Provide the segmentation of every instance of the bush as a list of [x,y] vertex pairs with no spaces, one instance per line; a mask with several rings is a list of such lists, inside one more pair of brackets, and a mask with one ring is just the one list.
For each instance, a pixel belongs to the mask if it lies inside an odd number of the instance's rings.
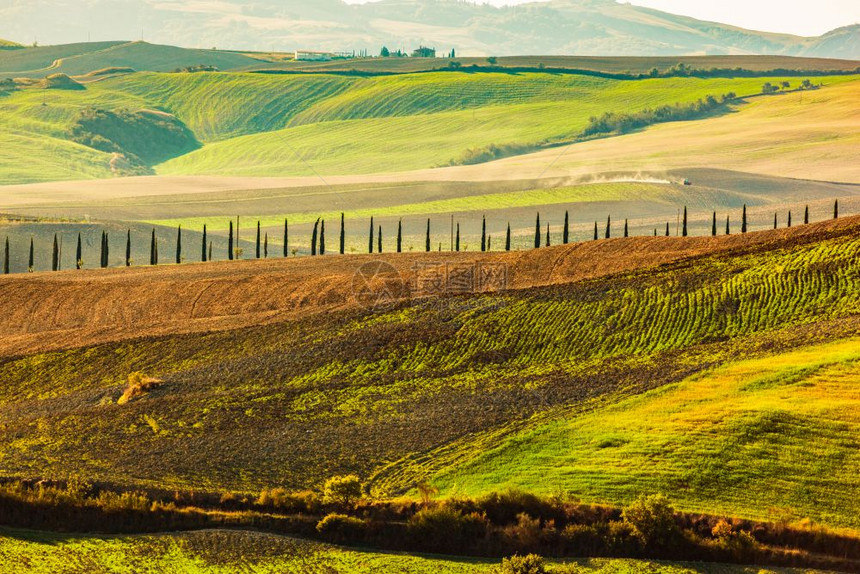
[[678,532],[673,509],[668,499],[660,494],[640,497],[624,510],[623,518],[626,523],[632,526],[637,534],[646,546],[654,546],[665,547],[674,539]]
[[427,508],[420,511],[410,518],[407,524],[407,531],[414,542],[424,549],[432,551],[456,551],[469,548],[478,540],[486,536],[488,523],[484,517],[474,513],[466,515],[453,508],[444,506],[436,508]]
[[336,513],[330,513],[318,522],[315,529],[324,537],[328,540],[334,542],[357,542],[363,540],[366,529],[366,525],[364,521],[358,518]]
[[355,475],[347,475],[343,476],[335,476],[327,480],[324,486],[323,493],[323,501],[327,504],[332,504],[340,506],[344,508],[352,508],[356,502],[360,499],[362,492],[360,479]]
[[597,554],[603,547],[603,538],[594,526],[581,524],[568,524],[561,533],[561,540],[566,554],[584,556]]
[[547,572],[543,558],[535,554],[530,554],[525,556],[514,556],[503,559],[499,574],[544,574]]
[[141,372],[134,372],[129,375],[128,380],[128,385],[119,399],[116,404],[122,405],[127,403],[136,398],[143,396],[152,390],[161,386],[162,381],[158,379],[146,377]]
[[321,508],[321,501],[319,495],[311,491],[293,492],[289,492],[283,488],[263,489],[255,502],[257,506],[288,513],[306,513],[310,514],[319,512]]

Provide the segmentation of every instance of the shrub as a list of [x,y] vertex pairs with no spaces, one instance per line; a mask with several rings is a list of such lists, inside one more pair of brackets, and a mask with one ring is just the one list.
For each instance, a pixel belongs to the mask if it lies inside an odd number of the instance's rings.
[[566,553],[573,555],[592,555],[597,553],[603,548],[603,539],[601,535],[594,526],[581,524],[568,524],[561,533],[561,540]]
[[475,542],[486,535],[488,523],[486,519],[476,513],[465,515],[459,511],[449,507],[443,507],[423,509],[410,518],[407,524],[407,531],[414,542],[424,549],[434,551],[454,551],[469,547]]
[[122,405],[127,403],[136,398],[144,395],[162,385],[162,381],[158,379],[146,377],[141,372],[134,372],[129,375],[128,380],[128,385],[119,399],[116,404]]
[[361,496],[361,482],[357,475],[346,475],[344,476],[335,476],[327,480],[324,486],[323,493],[323,501],[328,504],[334,504],[346,508],[351,508]]
[[673,509],[668,499],[664,495],[658,494],[656,495],[640,497],[623,511],[623,518],[626,523],[632,526],[637,534],[646,546],[667,546],[678,532]]
[[509,558],[503,559],[500,570],[500,574],[544,574],[547,572],[543,558],[535,554],[530,554],[525,556],[520,556],[516,555]]
[[358,518],[336,513],[330,513],[318,522],[316,526],[316,530],[327,539],[333,542],[356,542],[363,539],[366,525],[364,521]]
[[288,513],[306,513],[310,514],[319,512],[322,504],[319,495],[313,491],[290,492],[283,488],[263,489],[255,502],[257,506]]
[[615,521],[609,521],[604,537],[605,544],[607,550],[615,555],[633,555],[641,549],[642,543],[642,539],[635,527],[627,522]]

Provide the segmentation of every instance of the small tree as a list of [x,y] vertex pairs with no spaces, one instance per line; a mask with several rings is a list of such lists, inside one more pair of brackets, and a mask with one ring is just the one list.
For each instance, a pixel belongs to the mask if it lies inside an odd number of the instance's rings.
[[347,475],[343,476],[335,476],[327,480],[324,485],[323,492],[323,499],[326,504],[333,504],[345,508],[352,508],[355,503],[360,499],[362,492],[361,482],[358,476],[354,475]]
[[487,62],[492,66],[494,66],[496,65],[498,61],[497,57],[493,56],[491,56],[487,58]]
[[687,208],[685,205],[684,210],[683,217],[682,234],[683,238],[688,236],[688,215]]
[[3,266],[3,273],[7,275],[10,273],[10,245],[8,235],[5,239],[4,259]]
[[778,229],[778,216],[776,212],[774,215],[773,224],[773,226],[774,230]]
[[370,222],[369,234],[368,253],[372,254],[374,251],[374,230],[375,232],[374,223],[374,219],[375,218],[371,217]]
[[624,228],[624,238],[628,238],[629,236],[628,219],[625,219]]
[[[382,229],[381,224],[379,227],[378,225],[377,244],[377,252],[381,254],[383,250],[383,246]],[[429,250],[429,244],[428,246],[428,252]]]
[[809,224],[809,206],[807,205],[805,206],[804,219],[804,224]]
[[178,227],[175,259],[176,265],[181,264],[182,258],[182,231],[181,225]]
[[55,233],[53,238],[52,261],[52,271],[58,271],[59,259],[59,248],[58,239]]
[[598,225],[596,221],[595,221],[594,225],[593,240],[598,240]]
[[456,226],[455,251],[459,252],[460,250],[460,226],[459,221]]
[[834,213],[833,217],[834,219],[838,219],[839,215],[839,203],[837,199],[834,204]]
[[318,239],[320,218],[317,218],[314,225],[312,233],[311,244],[311,255],[316,257],[317,251],[317,243]]
[[678,533],[678,529],[674,516],[674,511],[668,499],[660,493],[656,495],[639,497],[624,510],[622,515],[625,522],[629,524],[634,528],[636,533],[647,546],[666,547]]
[[396,243],[396,252],[401,254],[402,250],[402,219],[398,221],[398,225]]
[[481,251],[484,252],[487,250],[486,221],[486,218],[487,217],[483,216],[482,221],[481,244]]
[[745,203],[743,207],[741,232],[745,234],[748,230],[747,215],[747,207]]
[[666,223],[665,232],[665,236],[668,237],[670,236],[670,226],[669,222]]
[[428,218],[426,228],[425,251],[430,253],[431,247],[431,229],[430,224],[431,226],[430,218]]
[[255,258],[260,260],[261,256],[261,223],[258,219],[257,226],[256,236],[255,249]]
[[[230,219],[229,229],[228,242],[228,259],[232,261],[234,258],[234,244],[233,223]],[[153,241],[154,244],[154,238]]]
[[339,252],[341,255],[345,254],[345,216],[343,212],[341,214],[341,221],[339,241]]
[[264,258],[268,258],[268,234],[266,231],[264,238],[264,245],[263,243],[264,249]]
[[383,46],[380,53],[380,57],[386,58],[390,57],[390,53],[389,49],[385,46]]
[[536,554],[529,554],[525,556],[515,555],[511,557],[503,559],[499,572],[501,574],[545,574],[548,572],[542,557]]
[[[76,269],[79,270],[83,267],[82,251],[82,237],[80,231],[77,238],[76,253]],[[130,236],[130,230],[129,233]]]
[[202,241],[201,262],[207,262],[207,228],[205,223],[203,227],[202,237]]
[[731,233],[730,228],[730,216],[727,215],[726,220],[725,234],[728,235],[732,234]]
[[288,257],[289,253],[289,238],[288,221],[285,217],[284,226],[283,249],[283,256],[284,258]]
[[716,236],[717,234],[717,216],[716,211],[713,212],[712,227],[712,236]]
[[319,253],[321,255],[325,255],[326,248],[325,237],[325,220],[322,220],[320,230]]
[[792,227],[792,213],[789,209],[787,217],[787,227],[790,228]]
[[569,214],[566,209],[564,219],[563,234],[562,241],[565,245],[569,243]]
[[[34,271],[34,240],[32,236],[31,238],[29,250],[28,268],[28,272],[31,273]],[[8,237],[7,242],[8,244]]]
[[506,236],[505,247],[505,251],[509,252],[511,249],[511,229],[509,221],[507,225]]
[[550,236],[550,227],[549,223],[547,223],[546,230],[546,241],[545,243],[546,247],[550,247],[551,243]]
[[536,220],[535,234],[534,243],[534,248],[540,248],[541,240],[541,233],[540,216],[538,212]]
[[608,239],[611,237],[611,216],[607,216],[607,220],[605,232],[605,238]]

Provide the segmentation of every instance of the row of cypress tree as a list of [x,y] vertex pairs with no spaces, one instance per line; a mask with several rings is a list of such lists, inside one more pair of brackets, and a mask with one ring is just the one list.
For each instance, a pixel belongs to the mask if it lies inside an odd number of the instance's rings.
[[[325,219],[318,218],[314,224],[311,240],[311,256],[326,255]],[[383,230],[381,225],[376,226],[371,216],[368,237],[368,253],[383,253]],[[536,217],[534,241],[534,248],[551,245],[551,230],[548,222],[544,233],[539,212]],[[255,255],[257,259],[269,257],[268,233],[262,234],[261,224],[258,220],[256,232]],[[208,227],[203,225],[200,261],[205,262],[213,259],[213,244],[208,238]],[[110,250],[109,234],[102,230],[100,248],[100,268],[109,267]],[[227,260],[233,260],[242,256],[234,237],[234,224],[229,220]],[[62,238],[54,234],[51,267],[53,271],[61,270]],[[159,265],[159,243],[153,228],[150,241],[150,265]],[[487,219],[483,215],[481,234],[481,252],[491,250],[492,238],[487,232]],[[175,264],[183,263],[183,250],[182,229],[180,224],[177,230],[175,250]],[[81,233],[78,233],[75,260],[77,269],[82,269],[84,264]],[[126,239],[125,266],[132,266],[132,230],[128,230]],[[340,213],[339,254],[345,254],[345,216]],[[10,241],[6,236],[4,248],[3,273],[10,274]],[[567,245],[570,241],[569,212],[565,211],[561,242]],[[285,218],[283,236],[283,257],[289,256],[289,224]],[[688,237],[688,210],[685,205],[680,223],[682,236]],[[431,220],[427,218],[425,237],[425,252],[431,251]],[[741,219],[741,233],[747,233],[749,229],[747,208],[744,204]],[[402,252],[402,218],[398,223],[396,239],[396,252]],[[460,224],[458,221],[452,247],[458,252],[461,248]],[[34,269],[34,245],[32,237],[29,248],[28,268],[31,273]],[[607,239],[612,237],[612,220],[610,215],[607,219],[603,237]],[[511,226],[508,222],[505,239],[505,251],[511,251]],[[711,236],[718,235],[717,211],[712,214]],[[724,230],[726,235],[731,234],[731,220],[727,215]],[[802,223],[809,224],[809,207],[805,206]],[[839,203],[836,199],[833,210],[833,219],[839,218]],[[624,219],[623,237],[629,237],[629,221]],[[787,227],[793,227],[792,211],[788,211],[786,223]],[[599,238],[598,222],[594,222],[593,241]],[[778,228],[779,217],[774,213],[774,229]],[[670,236],[670,223],[666,222],[665,236]],[[659,235],[655,227],[654,236]]]

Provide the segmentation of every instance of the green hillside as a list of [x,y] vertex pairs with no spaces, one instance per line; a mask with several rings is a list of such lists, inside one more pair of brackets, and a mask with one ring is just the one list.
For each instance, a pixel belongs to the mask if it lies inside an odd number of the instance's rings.
[[41,71],[43,75],[48,72],[52,65],[58,60],[80,56],[86,54],[100,53],[111,48],[125,44],[122,42],[94,42],[74,44],[49,46],[30,47],[10,53],[6,53],[0,61],[0,75],[9,76],[22,76]]
[[24,48],[20,44],[0,38],[0,50],[10,50],[8,51],[21,49]]
[[[642,271],[552,287],[414,303],[389,310],[334,312],[286,323],[201,335],[174,335],[5,359],[0,364],[0,406],[5,414],[0,453],[0,473],[12,476],[78,476],[125,485],[249,492],[276,486],[299,489],[316,486],[333,473],[357,472],[380,494],[408,493],[420,480],[436,477],[450,492],[485,491],[491,482],[533,485],[527,462],[540,460],[546,469],[541,490],[566,488],[582,501],[627,501],[634,491],[666,490],[683,510],[713,510],[747,517],[772,518],[773,508],[793,509],[793,515],[836,527],[860,527],[847,498],[857,485],[855,389],[838,381],[850,382],[857,358],[852,346],[857,330],[858,240],[857,221],[806,235]],[[581,244],[569,252],[570,264],[599,265],[591,245],[647,252],[662,245],[664,238],[633,238]],[[164,385],[140,401],[118,405],[128,374],[136,371],[163,378]],[[613,403],[605,431],[574,414]],[[677,404],[676,414],[660,415],[639,426],[626,423],[654,406]],[[793,437],[784,459],[771,453],[781,436]],[[518,440],[534,445],[534,459],[516,451]],[[691,411],[683,405],[701,393],[702,410]],[[596,428],[573,438],[565,430],[589,425]],[[654,395],[628,400],[630,396],[675,383]],[[524,263],[511,273],[542,273]],[[703,421],[701,433],[687,432],[691,421]],[[620,456],[641,457],[642,464],[626,464]],[[486,445],[510,444],[500,455]],[[457,469],[445,477],[437,463]],[[838,393],[838,401],[820,395],[825,390]],[[825,340],[832,346],[802,351]],[[570,451],[586,458],[572,463]],[[741,358],[760,362],[734,365]],[[768,496],[746,495],[767,489]]]
[[[343,548],[273,535],[242,531],[207,531],[171,534],[111,537],[60,535],[14,530],[0,530],[0,560],[8,574],[68,574],[81,572],[81,567],[120,574],[158,571],[163,574],[216,574],[242,572],[281,574],[331,573],[352,574],[371,572],[393,572],[415,574],[452,574],[493,573],[499,561],[437,556],[427,556],[392,553],[381,553]],[[644,571],[654,574],[800,574],[800,570],[780,568],[767,569],[717,564],[652,562],[636,560],[598,558],[556,563],[550,567],[550,574],[572,573],[593,574],[631,574]],[[804,574],[817,574],[814,570],[803,569]]]

